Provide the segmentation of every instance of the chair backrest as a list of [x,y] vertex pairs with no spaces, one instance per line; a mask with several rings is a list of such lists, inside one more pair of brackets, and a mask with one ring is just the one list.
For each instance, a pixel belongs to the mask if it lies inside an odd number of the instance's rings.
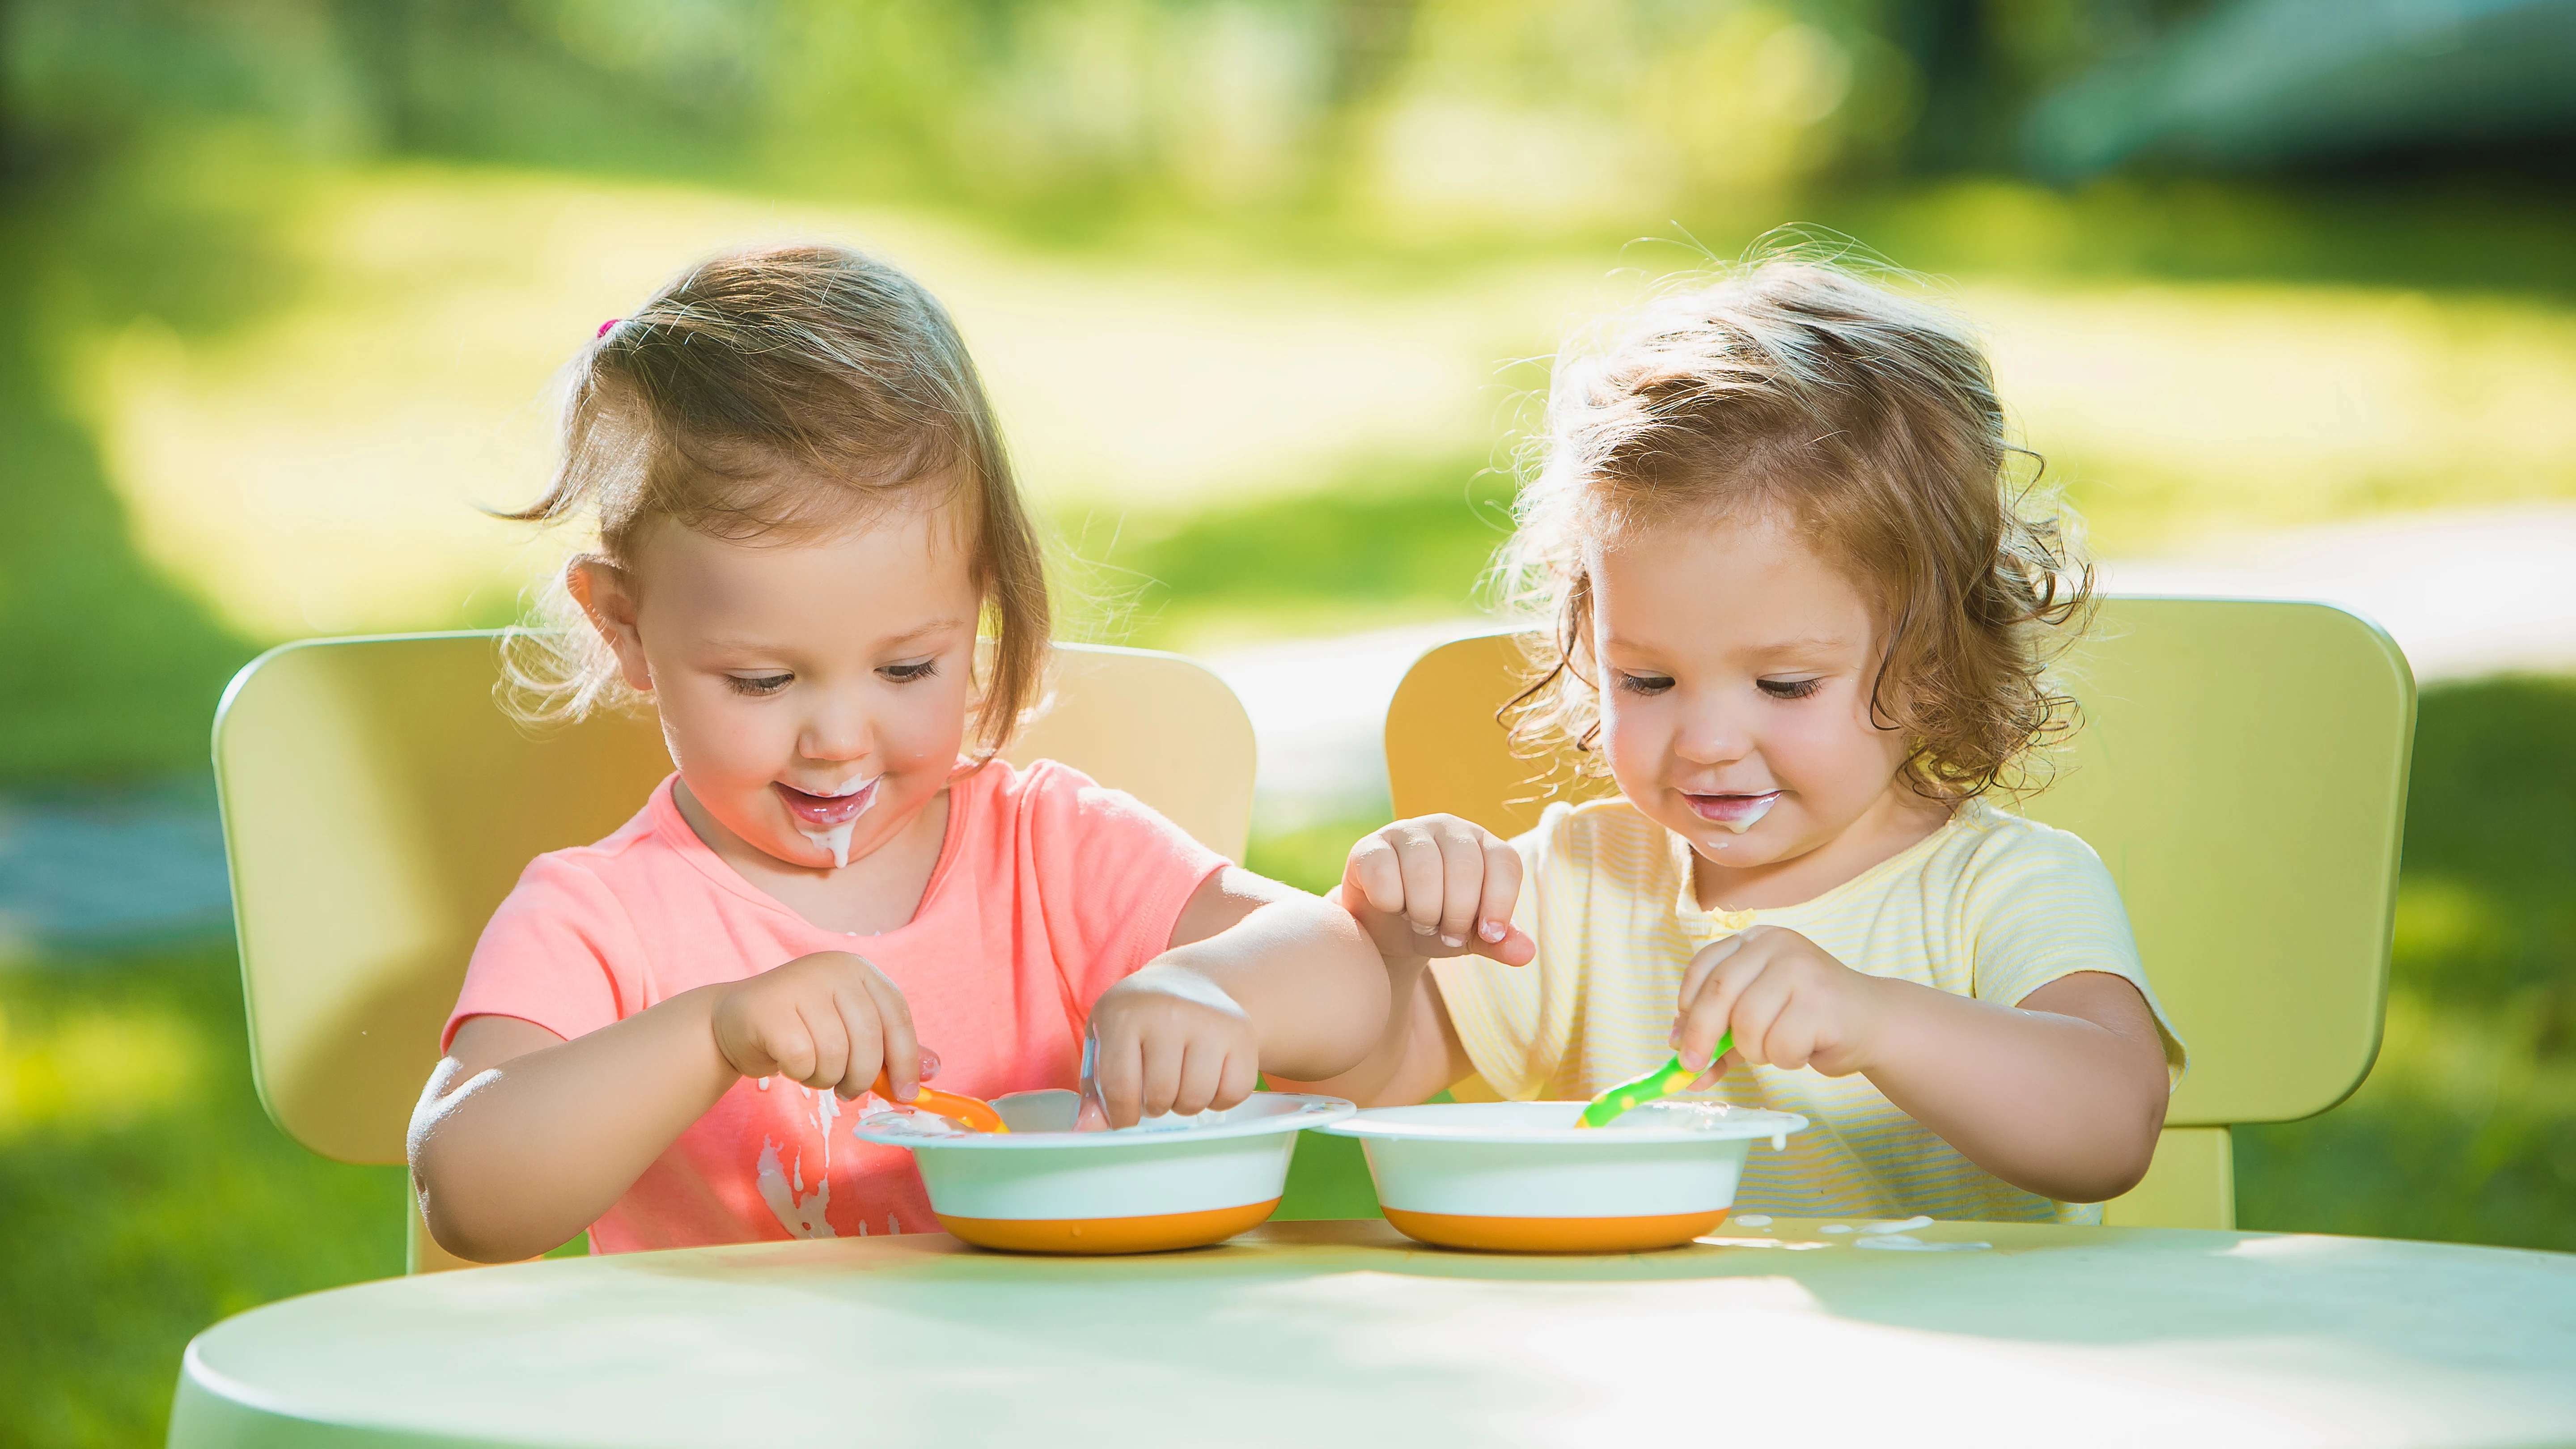
[[[2370,621],[2325,604],[2115,596],[2105,601],[2095,633],[2064,671],[2086,717],[2054,786],[2028,803],[2031,816],[2080,834],[2103,856],[2122,891],[2151,980],[2192,1052],[2192,1071],[2167,1112],[2176,1127],[2288,1120],[2324,1111],[2366,1076],[2379,1039],[2414,708],[2414,680],[2397,647]],[[1396,814],[1454,813],[1511,836],[1537,821],[1533,762],[1512,756],[1494,712],[1518,690],[1526,636],[1498,633],[1435,647],[1412,668],[1390,706],[1385,743]]]
[[[361,1164],[402,1162],[407,1119],[437,1055],[437,1038],[481,928],[533,855],[601,838],[635,813],[671,764],[651,717],[608,715],[558,730],[527,731],[495,706],[496,636],[473,633],[315,641],[285,646],[254,660],[233,682],[216,719],[215,746],[256,1077],[262,1102],[287,1135],[325,1156]],[[1254,760],[1250,722],[1229,688],[1200,665],[1168,653],[1064,646],[1056,655],[1050,707],[1013,742],[1012,761],[1054,757],[1142,798],[1218,852],[1240,860],[1249,824]]]

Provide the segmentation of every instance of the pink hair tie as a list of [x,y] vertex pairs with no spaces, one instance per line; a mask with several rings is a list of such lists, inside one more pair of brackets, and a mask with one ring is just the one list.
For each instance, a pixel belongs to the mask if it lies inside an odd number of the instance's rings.
[[603,338],[624,319],[620,318],[611,318],[601,324],[595,334],[595,340]]

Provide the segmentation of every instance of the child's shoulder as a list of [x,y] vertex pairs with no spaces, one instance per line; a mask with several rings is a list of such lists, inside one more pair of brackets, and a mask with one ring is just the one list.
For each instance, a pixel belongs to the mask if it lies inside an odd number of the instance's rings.
[[1132,793],[1101,784],[1076,767],[1044,757],[1018,766],[997,758],[964,770],[952,783],[952,819],[962,816],[969,831],[992,833],[1026,846],[1061,840],[1080,847],[1173,846],[1190,839],[1180,826]]
[[1658,874],[1675,857],[1671,833],[1622,797],[1613,796],[1580,802],[1555,801],[1546,807],[1538,824],[1512,842],[1533,866],[1552,864],[1584,870],[1611,870],[1626,879],[1639,880]]
[[1133,801],[1126,793],[1108,790],[1080,769],[1053,759],[1041,758],[1019,765],[997,757],[980,762],[963,762],[951,785],[951,809],[975,815],[1016,816],[1080,812],[1098,807],[1105,796],[1121,802]]
[[601,903],[632,894],[667,895],[675,879],[702,873],[691,868],[690,847],[702,851],[671,795],[675,776],[666,777],[636,814],[598,841],[542,853],[532,859],[522,872],[513,897],[558,903],[565,896]]
[[2079,874],[2088,877],[2106,873],[2098,853],[2079,835],[2003,808],[1979,796],[1963,802],[1924,863],[1927,872],[1948,873],[1986,881],[2008,881],[2043,875]]
[[636,870],[647,858],[669,854],[674,844],[670,834],[674,827],[685,834],[688,829],[671,794],[678,775],[665,776],[641,809],[608,835],[594,842],[542,853],[533,859],[528,869],[533,876],[567,873],[596,877],[613,877]]

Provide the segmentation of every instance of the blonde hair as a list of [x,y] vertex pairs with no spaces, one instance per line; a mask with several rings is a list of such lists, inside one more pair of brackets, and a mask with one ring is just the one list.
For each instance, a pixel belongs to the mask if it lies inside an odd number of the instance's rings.
[[1940,800],[2041,789],[2031,751],[2076,727],[2074,703],[2052,687],[2046,668],[2090,621],[2092,577],[2066,519],[2036,510],[2039,458],[2011,441],[1986,360],[1968,326],[1940,308],[1901,296],[1831,264],[1780,256],[1650,303],[1599,352],[1560,359],[1548,404],[1543,464],[1516,501],[1517,529],[1497,564],[1509,600],[1553,625],[1526,689],[1504,713],[1522,753],[1558,757],[1571,745],[1579,774],[1600,774],[1598,690],[1588,675],[1592,588],[1586,546],[1679,520],[1777,514],[1851,576],[1873,603],[1884,646],[1870,701],[1872,721],[1908,736],[1903,776],[1918,793]]
[[[565,369],[560,463],[544,496],[502,517],[539,523],[595,514],[599,555],[625,569],[647,527],[664,519],[717,539],[805,538],[864,524],[900,507],[956,508],[991,641],[981,664],[975,734],[988,754],[1001,750],[1037,696],[1048,653],[1049,609],[1040,542],[1019,492],[982,384],[951,318],[923,287],[898,269],[854,250],[823,244],[792,244],[723,253],[684,270],[631,314],[608,325]],[[558,580],[540,606],[549,626],[511,631],[505,651],[505,702],[527,721],[566,720],[634,701],[610,650]]]

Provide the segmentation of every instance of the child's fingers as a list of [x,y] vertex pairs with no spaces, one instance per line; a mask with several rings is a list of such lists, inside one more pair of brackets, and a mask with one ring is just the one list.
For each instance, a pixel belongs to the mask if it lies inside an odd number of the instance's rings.
[[1734,1034],[1735,1050],[1749,1062],[1793,1069],[1803,1063],[1802,1055],[1795,1060],[1784,1059],[1784,1053],[1796,1056],[1794,1035],[1781,1029],[1795,989],[1790,972],[1765,972],[1742,986],[1731,1008],[1727,1022]]
[[1698,994],[1710,974],[1745,946],[1748,936],[1742,932],[1726,937],[1699,950],[1687,965],[1677,1001],[1685,1006]]
[[1159,1049],[1139,1043],[1140,1073],[1139,1104],[1140,1118],[1157,1116],[1172,1111],[1180,1092],[1185,1053],[1176,1044]]
[[1205,1111],[1213,1104],[1225,1082],[1226,1052],[1221,1044],[1200,1042],[1177,1045],[1181,1059],[1176,1090],[1171,1110],[1186,1115]]
[[1719,1037],[1728,1031],[1736,1011],[1736,998],[1763,973],[1764,957],[1758,949],[1741,948],[1724,955],[1704,971],[1695,993],[1686,999],[1673,1043],[1684,1065],[1707,1065]]
[[820,1000],[797,1002],[795,1012],[812,1047],[811,1058],[804,1073],[790,1073],[793,1079],[810,1088],[823,1089],[836,1087],[846,1073],[850,1044],[847,1026],[835,1004],[827,997]]
[[1402,912],[1417,936],[1437,936],[1445,891],[1446,863],[1437,840],[1426,826],[1409,822],[1394,828],[1403,890]]
[[872,1089],[881,1067],[889,1065],[878,1011],[868,991],[857,987],[841,987],[832,992],[832,1007],[838,1018],[847,1044],[841,1071],[830,1087],[847,1101]]
[[1403,911],[1404,888],[1398,849],[1387,831],[1377,831],[1355,845],[1346,865],[1343,900],[1346,909],[1358,904],[1382,915],[1397,915]]
[[756,1036],[737,1043],[719,1043],[727,1062],[740,1076],[757,1079],[784,1074],[784,1065],[775,1054],[780,1044],[761,1037]]
[[1259,1086],[1259,1075],[1256,1055],[1249,1050],[1229,1051],[1224,1058],[1218,1091],[1210,1104],[1218,1110],[1230,1109],[1248,1099]]
[[1523,864],[1519,853],[1507,843],[1489,833],[1480,833],[1482,881],[1475,921],[1476,939],[1488,945],[1500,945],[1512,932],[1511,923],[1523,877]]
[[1141,1119],[1142,1065],[1138,1044],[1133,1036],[1114,1028],[1098,1032],[1095,1039],[1094,1082],[1111,1127],[1130,1127]]
[[1685,1090],[1695,1092],[1707,1090],[1718,1084],[1732,1067],[1743,1060],[1740,1053],[1731,1049],[1715,1060],[1691,1082]]
[[880,1057],[860,1083],[862,1091],[871,1085],[880,1067],[888,1079],[897,1101],[908,1102],[916,1098],[923,1075],[923,1051],[919,1043],[907,1000],[899,989],[872,968],[862,977],[874,1018]]
[[1464,948],[1471,939],[1478,939],[1488,867],[1480,831],[1465,821],[1445,821],[1433,834],[1442,859],[1442,890],[1437,930],[1441,944],[1453,950]]
[[1535,940],[1517,927],[1506,925],[1501,939],[1489,942],[1480,936],[1470,943],[1473,953],[1509,966],[1518,967],[1528,965],[1537,955]]

